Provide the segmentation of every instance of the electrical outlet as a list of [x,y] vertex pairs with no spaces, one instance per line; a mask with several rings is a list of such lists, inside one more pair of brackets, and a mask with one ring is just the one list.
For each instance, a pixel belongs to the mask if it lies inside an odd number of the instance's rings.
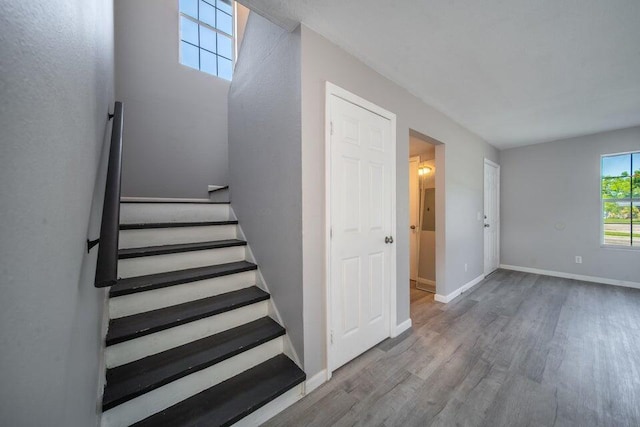
[[466,263],[465,262],[464,267],[465,272],[469,271],[468,270],[468,264]]
[[575,256],[575,263],[578,264],[582,264],[582,257],[580,256]]

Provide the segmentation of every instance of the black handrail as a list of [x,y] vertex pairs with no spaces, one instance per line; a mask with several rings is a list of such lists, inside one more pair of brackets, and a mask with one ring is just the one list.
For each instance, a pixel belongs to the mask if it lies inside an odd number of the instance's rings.
[[113,123],[111,139],[102,217],[99,241],[95,281],[95,287],[106,287],[114,285],[117,280],[118,247],[119,235],[121,183],[122,155],[123,102],[116,102],[113,115]]

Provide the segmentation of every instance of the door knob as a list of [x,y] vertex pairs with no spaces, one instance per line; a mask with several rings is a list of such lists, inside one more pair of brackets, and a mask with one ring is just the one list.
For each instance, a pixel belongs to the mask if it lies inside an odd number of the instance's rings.
[[410,228],[410,229],[415,230],[416,228],[416,226],[415,225],[411,225]]
[[387,236],[385,236],[385,244],[389,244],[390,242],[390,238]]
[[490,226],[490,224],[484,224],[485,229],[486,228],[489,228]]

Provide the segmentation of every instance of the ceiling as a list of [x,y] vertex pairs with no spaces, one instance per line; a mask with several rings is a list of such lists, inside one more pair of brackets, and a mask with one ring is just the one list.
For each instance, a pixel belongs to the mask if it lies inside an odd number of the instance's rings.
[[340,46],[385,76],[501,149],[633,126],[640,125],[640,0],[408,0],[398,1],[366,0],[242,0],[248,6],[277,23],[291,29],[300,21]]

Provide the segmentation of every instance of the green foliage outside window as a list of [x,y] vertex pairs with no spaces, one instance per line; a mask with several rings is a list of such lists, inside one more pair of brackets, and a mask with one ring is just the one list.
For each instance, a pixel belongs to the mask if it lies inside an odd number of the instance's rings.
[[608,245],[629,246],[640,246],[640,153],[631,153],[622,155],[604,156],[602,163],[601,194],[603,205],[604,243]]

